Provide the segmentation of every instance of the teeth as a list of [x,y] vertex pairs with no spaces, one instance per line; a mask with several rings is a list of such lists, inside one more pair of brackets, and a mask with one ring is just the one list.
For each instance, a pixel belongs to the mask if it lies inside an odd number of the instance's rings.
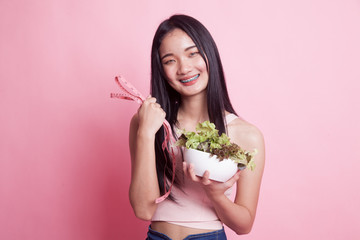
[[199,76],[199,74],[189,79],[185,80],[181,80],[182,83],[186,83],[194,80],[198,78]]

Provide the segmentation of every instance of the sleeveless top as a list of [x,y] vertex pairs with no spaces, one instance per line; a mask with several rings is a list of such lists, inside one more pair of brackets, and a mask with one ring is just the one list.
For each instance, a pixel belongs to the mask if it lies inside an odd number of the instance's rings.
[[[206,194],[201,185],[186,177],[185,177],[181,190],[175,186],[172,187],[172,194],[175,198],[176,202],[166,199],[162,202],[158,204],[157,208],[152,218],[152,221],[165,221],[170,223],[192,228],[205,229],[213,229],[215,230],[222,229],[223,225],[219,219],[211,202],[206,195]],[[238,117],[233,114],[228,114],[225,119],[226,121],[226,125]],[[230,198],[232,187],[225,192],[225,195]],[[179,153],[176,157],[183,157]]]

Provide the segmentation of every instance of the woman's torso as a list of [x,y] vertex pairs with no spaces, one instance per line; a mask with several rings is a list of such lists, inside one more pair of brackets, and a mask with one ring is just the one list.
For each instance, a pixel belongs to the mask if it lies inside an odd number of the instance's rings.
[[[154,230],[165,234],[173,239],[183,239],[189,235],[209,232],[221,229],[222,225],[216,214],[215,209],[213,209],[210,202],[201,190],[194,185],[195,183],[191,183],[190,180],[185,180],[190,186],[185,189],[190,191],[184,195],[176,187],[174,193],[178,193],[182,197],[189,193],[194,197],[194,203],[187,201],[192,199],[179,199],[181,203],[192,205],[192,209],[184,209],[184,212],[179,211],[176,207],[176,203],[167,200],[162,207],[158,207],[160,212],[155,213],[156,219],[152,221],[151,228]],[[226,118],[227,125],[228,124],[238,117],[232,114],[228,114]],[[186,222],[183,216],[191,214],[190,218],[195,221]],[[159,217],[160,214],[170,215],[167,219]],[[230,188],[226,194],[229,198],[231,192]],[[198,216],[199,210],[203,214],[203,218]],[[203,198],[202,202],[195,203],[199,198]],[[175,221],[170,221],[172,213]],[[197,207],[202,209],[197,209]]]

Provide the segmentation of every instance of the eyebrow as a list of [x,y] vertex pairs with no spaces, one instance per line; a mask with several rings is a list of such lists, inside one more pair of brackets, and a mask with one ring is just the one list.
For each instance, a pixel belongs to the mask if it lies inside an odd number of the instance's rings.
[[[171,53],[167,53],[169,54],[165,54],[162,58],[161,56],[161,60],[162,60],[167,57],[169,56],[173,56],[175,54]],[[193,48],[196,48],[196,45],[195,45],[185,48],[184,52],[185,52]]]

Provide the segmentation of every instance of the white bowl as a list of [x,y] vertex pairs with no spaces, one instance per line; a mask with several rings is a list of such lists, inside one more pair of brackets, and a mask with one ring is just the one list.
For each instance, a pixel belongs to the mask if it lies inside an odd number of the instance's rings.
[[225,159],[221,161],[215,156],[210,157],[210,153],[203,152],[198,150],[184,148],[184,161],[190,164],[190,163],[194,165],[194,171],[196,175],[202,177],[207,169],[210,174],[209,179],[221,182],[225,182],[231,178],[238,170],[237,163],[230,159]]

